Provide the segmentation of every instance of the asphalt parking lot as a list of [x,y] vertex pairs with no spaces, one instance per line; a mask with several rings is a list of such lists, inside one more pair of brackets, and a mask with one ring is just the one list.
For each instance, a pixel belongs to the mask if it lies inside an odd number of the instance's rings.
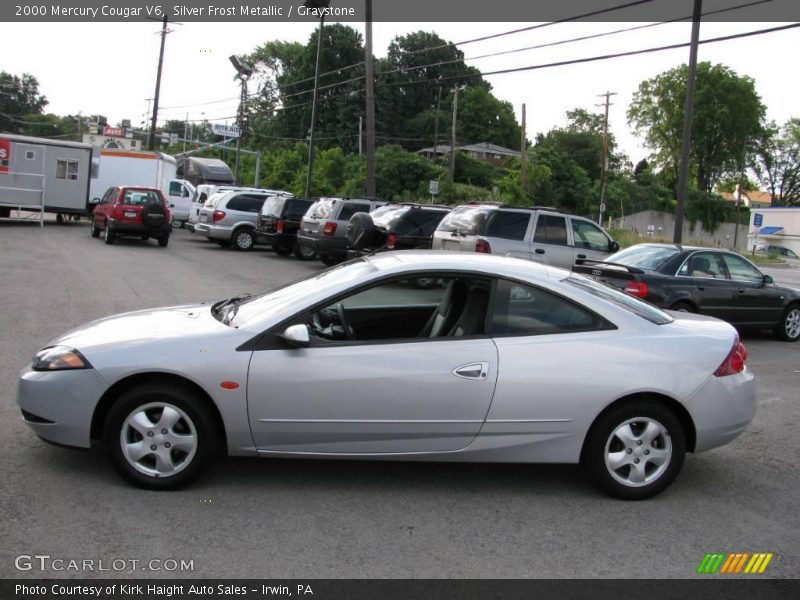
[[[194,570],[180,575],[195,577],[322,578],[332,577],[447,578],[610,577],[691,578],[706,552],[775,552],[764,577],[796,577],[800,569],[800,528],[798,519],[800,435],[800,345],[777,342],[767,333],[743,336],[759,386],[759,411],[750,429],[728,446],[688,458],[677,481],[657,498],[636,504],[603,497],[574,466],[424,464],[262,459],[223,460],[211,473],[186,490],[162,493],[138,490],[120,480],[103,454],[62,449],[42,443],[22,422],[14,400],[17,375],[44,342],[72,327],[101,316],[139,308],[213,300],[274,287],[323,268],[321,264],[276,256],[267,248],[239,254],[178,230],[164,250],[153,241],[119,240],[112,247],[90,237],[86,223],[38,226],[0,223],[0,440],[0,577],[85,577],[91,572],[17,571],[14,558],[21,554],[43,554],[66,559],[193,560]],[[177,577],[177,573],[112,571],[96,575],[108,577]],[[769,271],[780,281],[780,269]]]

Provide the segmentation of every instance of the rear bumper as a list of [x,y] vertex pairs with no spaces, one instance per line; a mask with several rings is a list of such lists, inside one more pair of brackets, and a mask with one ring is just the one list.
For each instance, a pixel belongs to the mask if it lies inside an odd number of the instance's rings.
[[204,235],[210,239],[226,240],[230,240],[232,233],[232,228],[213,225],[198,222],[198,223],[194,225],[194,232],[199,234]]
[[284,233],[266,232],[262,230],[256,229],[256,236],[260,242],[276,245],[288,247],[290,248],[294,246],[296,239],[296,234]]
[[318,253],[334,257],[345,257],[347,254],[347,239],[334,237],[313,237],[299,233],[297,235],[297,243],[314,249]]
[[755,417],[757,402],[755,379],[751,371],[746,370],[735,375],[723,377],[710,377],[691,397],[685,404],[694,422],[696,430],[696,440],[695,451],[699,452],[727,444],[741,434]]
[[147,226],[142,223],[129,223],[112,219],[107,222],[115,234],[124,235],[128,234],[133,235],[141,235],[145,234],[150,235],[168,234],[172,231],[172,227],[170,223],[165,223],[156,227]]

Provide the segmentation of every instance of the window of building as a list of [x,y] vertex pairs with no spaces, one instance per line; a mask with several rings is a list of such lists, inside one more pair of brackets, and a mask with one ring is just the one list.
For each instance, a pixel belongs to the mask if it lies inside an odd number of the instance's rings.
[[79,161],[64,160],[58,159],[56,166],[56,179],[77,180],[79,169]]

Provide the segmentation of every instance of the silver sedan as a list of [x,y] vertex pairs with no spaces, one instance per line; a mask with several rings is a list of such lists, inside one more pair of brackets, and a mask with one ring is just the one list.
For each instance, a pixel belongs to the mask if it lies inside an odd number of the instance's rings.
[[626,499],[643,499],[664,490],[677,477],[686,453],[704,451],[730,442],[746,428],[757,410],[754,377],[746,366],[746,352],[732,326],[715,319],[687,313],[669,313],[579,275],[527,261],[479,254],[412,251],[360,258],[265,294],[239,296],[215,303],[136,311],[91,322],[48,343],[21,374],[17,398],[25,422],[43,439],[68,446],[107,448],[119,472],[134,484],[159,490],[190,483],[217,454],[331,458],[540,463],[583,463],[594,480],[608,493]]

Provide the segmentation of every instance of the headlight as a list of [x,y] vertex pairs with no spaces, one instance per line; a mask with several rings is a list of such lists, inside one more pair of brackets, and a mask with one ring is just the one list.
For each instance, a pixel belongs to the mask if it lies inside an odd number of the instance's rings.
[[52,346],[41,350],[35,356],[32,362],[32,369],[38,371],[47,371],[66,370],[91,368],[89,362],[75,349],[64,346]]

